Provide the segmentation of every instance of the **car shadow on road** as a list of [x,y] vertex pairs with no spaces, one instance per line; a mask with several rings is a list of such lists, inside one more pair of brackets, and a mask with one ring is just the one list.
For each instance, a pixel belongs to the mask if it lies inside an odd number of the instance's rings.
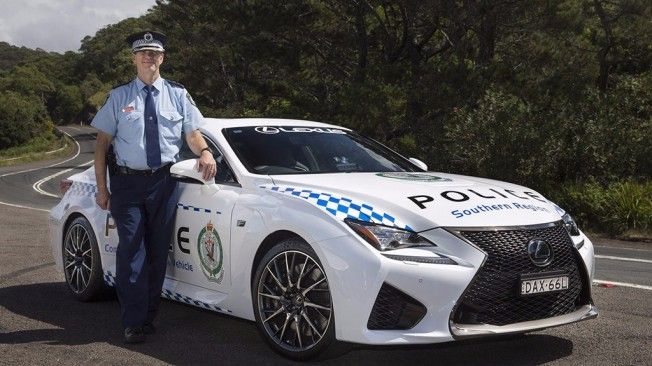
[[[100,301],[81,303],[72,298],[62,283],[41,283],[10,287],[0,288],[0,306],[15,314],[45,323],[44,328],[18,331],[0,331],[0,344],[19,344],[39,342],[55,345],[81,345],[102,342],[146,355],[164,362],[173,364],[204,363],[277,363],[286,361],[271,350],[259,335],[254,324],[250,322],[169,301],[163,301],[157,323],[158,332],[148,337],[147,343],[136,345],[126,345],[122,343],[122,329],[119,322],[119,305],[113,294]],[[330,359],[322,360],[324,364],[367,364],[372,365],[393,364],[449,364],[453,365],[476,364],[490,365],[541,364],[569,356],[574,348],[570,340],[548,335],[534,334],[532,335],[507,337],[423,346],[375,347],[359,345],[344,347],[344,353],[332,355]]]

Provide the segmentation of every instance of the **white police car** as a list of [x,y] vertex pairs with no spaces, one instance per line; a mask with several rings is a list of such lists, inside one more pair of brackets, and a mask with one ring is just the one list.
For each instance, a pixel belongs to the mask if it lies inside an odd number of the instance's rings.
[[[532,189],[493,180],[430,172],[420,160],[405,158],[382,145],[345,128],[327,124],[295,120],[256,119],[206,120],[201,130],[214,151],[219,165],[215,183],[202,181],[195,169],[194,156],[186,147],[171,171],[181,183],[175,231],[170,246],[167,272],[162,297],[255,321],[266,341],[277,351],[296,360],[315,356],[337,341],[390,345],[446,342],[471,337],[524,332],[580,321],[598,316],[590,295],[595,262],[593,245],[564,211]],[[50,211],[53,254],[73,296],[86,301],[115,280],[115,253],[119,241],[111,215],[96,206],[93,168],[71,177],[62,201]]]

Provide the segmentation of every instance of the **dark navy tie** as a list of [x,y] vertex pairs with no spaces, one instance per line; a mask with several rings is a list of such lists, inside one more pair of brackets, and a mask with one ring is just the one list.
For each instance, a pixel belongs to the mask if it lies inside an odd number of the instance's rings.
[[156,108],[153,96],[154,86],[150,85],[146,85],[145,90],[147,94],[145,101],[145,142],[147,159],[147,163],[150,168],[158,168],[161,164],[161,152],[159,142],[159,134],[158,129]]

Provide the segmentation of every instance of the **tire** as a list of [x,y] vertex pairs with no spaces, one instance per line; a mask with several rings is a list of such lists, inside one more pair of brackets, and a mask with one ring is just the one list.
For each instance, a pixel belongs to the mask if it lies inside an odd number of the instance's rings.
[[67,287],[70,292],[77,300],[85,302],[94,299],[104,292],[105,288],[103,280],[103,274],[99,249],[92,227],[89,222],[85,217],[80,216],[76,218],[67,226],[62,244],[62,250],[64,274]]
[[296,360],[306,360],[324,353],[335,342],[335,326],[332,302],[328,281],[322,266],[316,254],[308,244],[297,238],[290,238],[279,243],[266,253],[258,265],[252,287],[252,298],[257,327],[265,340],[275,351],[286,357]]

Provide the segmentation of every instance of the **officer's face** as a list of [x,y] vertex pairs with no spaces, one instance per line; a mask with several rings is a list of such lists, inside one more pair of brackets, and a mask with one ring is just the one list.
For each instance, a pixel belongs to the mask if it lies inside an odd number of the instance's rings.
[[156,72],[159,68],[163,61],[164,57],[163,52],[148,50],[144,50],[142,51],[138,51],[133,54],[133,61],[137,68],[139,73],[147,71],[152,72]]

